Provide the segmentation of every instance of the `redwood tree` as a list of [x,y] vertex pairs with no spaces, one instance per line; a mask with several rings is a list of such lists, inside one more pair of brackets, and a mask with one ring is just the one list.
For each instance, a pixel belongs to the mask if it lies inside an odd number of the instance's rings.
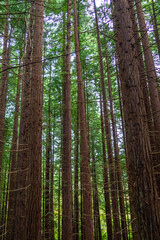
[[28,203],[27,222],[27,240],[31,240],[32,239],[37,240],[41,240],[41,170],[42,136],[42,84],[41,80],[42,68],[42,45],[43,25],[43,21],[44,1],[35,0],[35,20],[34,25],[33,48],[32,66],[31,87],[31,101],[30,106],[31,110],[30,125],[30,138],[29,147],[30,153],[29,155],[30,159],[29,164],[30,162],[29,169],[29,184],[30,184],[28,193],[29,195]]
[[128,163],[128,171],[130,182],[131,197],[133,201],[136,217],[135,221],[136,225],[136,239],[146,240],[153,239],[160,239],[159,222],[159,212],[158,198],[152,165],[152,156],[150,153],[150,144],[148,134],[148,129],[146,121],[146,115],[143,96],[140,84],[140,78],[137,59],[136,60],[135,43],[133,36],[132,24],[130,16],[128,2],[120,0],[115,0],[114,3],[115,30],[119,68],[122,90],[122,94],[126,132]]

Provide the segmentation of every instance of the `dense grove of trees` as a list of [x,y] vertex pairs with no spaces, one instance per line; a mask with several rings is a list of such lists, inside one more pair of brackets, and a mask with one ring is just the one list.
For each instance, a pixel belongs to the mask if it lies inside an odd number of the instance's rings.
[[94,0],[30,0],[0,0],[0,148],[0,239],[5,240],[112,240],[160,240],[160,234],[160,90],[159,86],[160,76],[160,9],[160,2],[152,0],[106,0],[102,1]]

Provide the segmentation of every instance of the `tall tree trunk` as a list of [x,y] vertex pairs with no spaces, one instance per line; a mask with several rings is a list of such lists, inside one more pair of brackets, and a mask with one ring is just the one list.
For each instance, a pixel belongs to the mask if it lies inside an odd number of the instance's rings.
[[87,137],[86,118],[84,99],[83,86],[82,77],[81,66],[79,44],[78,34],[77,15],[76,0],[73,1],[74,17],[74,31],[75,41],[76,61],[77,71],[78,93],[78,105],[80,116],[80,125],[81,147],[81,154],[82,162],[81,160],[82,176],[82,182],[83,212],[83,238],[93,240],[93,229],[92,208],[92,204],[91,183],[90,174],[89,153],[89,145]]
[[71,160],[71,103],[70,82],[70,36],[71,26],[70,22],[71,12],[71,2],[72,1],[68,0],[67,9],[67,41],[65,49],[65,53],[66,55],[64,59],[64,67],[65,75],[64,73],[63,92],[63,137],[62,158],[62,240],[72,240],[72,186],[72,181]]
[[115,177],[114,172],[114,166],[112,148],[111,139],[111,135],[110,124],[108,118],[107,102],[106,95],[105,85],[104,78],[103,64],[102,57],[101,47],[99,31],[98,22],[97,12],[96,7],[95,0],[94,1],[94,7],[96,23],[97,38],[99,57],[100,68],[101,82],[102,94],[103,98],[104,116],[104,120],[106,133],[107,147],[108,154],[109,168],[109,172],[111,188],[112,208],[113,213],[114,231],[114,237],[116,240],[120,240],[121,238],[121,233],[119,217],[118,204],[117,193]]
[[154,30],[155,38],[158,50],[159,57],[160,59],[160,39],[158,30],[158,26],[156,14],[155,9],[155,4],[154,0],[152,0],[152,4],[153,18],[153,22]]
[[61,221],[60,212],[61,211],[60,198],[60,194],[61,190],[60,192],[61,185],[61,181],[60,177],[61,179],[60,169],[59,167],[59,174],[58,189],[58,240],[61,240],[61,225],[60,227],[61,223],[60,225]]
[[45,239],[50,239],[50,228],[51,230],[50,221],[50,213],[51,215],[50,208],[50,171],[51,153],[51,125],[50,120],[51,116],[51,108],[50,103],[51,105],[50,92],[50,88],[49,91],[49,95],[48,112],[48,125],[46,141],[46,166],[45,183]]
[[[11,150],[10,157],[10,164],[9,183],[9,189],[8,187],[9,193],[8,214],[7,223],[7,234],[6,239],[9,240],[14,240],[14,231],[15,213],[15,202],[16,192],[15,194],[16,188],[16,177],[17,159],[17,148],[18,130],[18,125],[19,107],[20,90],[21,76],[21,68],[19,68],[18,79],[17,84],[17,88],[16,101],[14,118],[13,133]],[[21,59],[19,62],[19,65],[21,65]]]
[[152,122],[153,117],[152,116],[150,102],[149,97],[149,93],[147,83],[146,72],[143,59],[142,53],[141,46],[138,29],[135,13],[134,9],[134,5],[133,1],[128,1],[129,6],[130,8],[132,23],[134,34],[135,41],[136,45],[135,44],[137,55],[137,57],[139,65],[138,64],[139,69],[141,86],[142,86],[144,101],[146,110],[148,126],[151,142],[152,151],[155,151],[155,146],[154,131],[153,120]]
[[31,48],[32,40],[32,35],[33,15],[34,7],[32,2],[30,10],[30,20],[28,32],[28,35],[26,51],[25,64],[26,65],[24,71],[24,79],[22,82],[22,86],[21,109],[20,123],[19,138],[18,150],[17,163],[17,167],[16,184],[16,188],[19,189],[16,193],[16,212],[14,238],[16,240],[25,239],[26,215],[26,209],[27,183],[26,179],[27,179],[29,155],[29,121],[30,109],[29,111],[30,103],[30,83],[31,65],[30,67],[31,62],[32,46]]
[[51,180],[50,195],[50,207],[51,223],[50,238],[52,240],[56,239],[55,238],[55,233],[54,218],[54,206],[53,208],[54,201],[54,197],[53,193],[54,189],[54,160],[55,144],[55,108],[54,110],[54,117],[53,132],[53,150],[51,164]]
[[75,240],[79,240],[79,205],[78,188],[78,168],[79,152],[79,119],[78,106],[77,108],[77,122],[75,138],[75,156],[74,173],[74,210],[73,227],[73,239]]
[[[4,128],[5,118],[6,104],[6,100],[8,81],[8,71],[9,61],[9,57],[8,50],[9,52],[8,45],[8,33],[9,27],[8,18],[9,4],[8,0],[6,0],[5,3],[6,11],[5,20],[4,31],[3,46],[2,65],[0,89],[0,173],[2,169],[2,157],[4,141],[3,139],[4,135]],[[1,179],[1,173],[0,175],[0,181]],[[1,193],[0,196],[1,198]],[[1,208],[0,210],[1,212]]]
[[115,0],[114,3],[115,31],[117,50],[122,91],[123,105],[125,122],[127,143],[128,165],[128,171],[131,188],[131,194],[135,210],[136,217],[135,224],[136,222],[137,239],[146,240],[160,239],[159,222],[159,210],[158,199],[152,166],[152,158],[150,152],[150,145],[146,120],[146,113],[140,83],[140,78],[137,59],[136,58],[134,35],[132,28],[132,24],[130,16],[128,2],[121,0]]
[[[128,233],[129,235],[130,226],[131,224],[132,228],[132,231],[133,239],[136,239],[136,235],[137,233],[138,232],[134,231],[135,227],[135,221],[136,217],[134,207],[133,198],[132,200],[130,195],[131,191],[131,187],[132,187],[130,183],[131,181],[129,180],[130,176],[128,173],[128,165],[127,167],[128,161],[127,148],[126,139],[125,128],[124,119],[123,108],[122,95],[121,90],[120,81],[118,73],[118,69],[116,70],[117,74],[117,77],[118,91],[120,101],[119,102],[120,106],[121,118],[122,129],[123,141],[125,155],[126,161],[128,181],[127,180],[129,199],[129,214],[131,217],[131,222],[129,218],[128,225]],[[127,202],[126,203],[127,205]],[[130,221],[130,224],[129,223]]]
[[[94,142],[92,142],[92,148],[93,146],[92,151],[92,177],[93,193],[93,201],[94,217],[94,240],[102,240],[101,226],[100,217],[99,205],[98,192],[97,181],[96,166],[94,152]],[[92,140],[94,141],[93,138],[92,136]]]
[[44,1],[35,0],[35,21],[34,26],[33,49],[33,56],[32,60],[33,62],[32,66],[31,89],[31,100],[30,107],[31,105],[30,130],[30,142],[29,146],[30,150],[30,165],[29,174],[30,172],[29,179],[30,181],[28,205],[27,240],[41,240],[41,164],[42,142],[42,95],[43,97],[42,88],[41,76],[42,72],[42,45],[43,25],[43,21]]
[[125,210],[124,199],[122,183],[122,175],[120,166],[120,162],[117,138],[118,139],[116,126],[115,121],[113,105],[112,91],[111,86],[111,78],[109,62],[108,57],[108,50],[106,40],[105,42],[105,46],[106,62],[107,68],[108,86],[109,95],[110,105],[110,109],[112,125],[113,136],[114,144],[115,161],[116,173],[118,182],[117,185],[118,185],[119,201],[121,217],[121,223],[123,240],[128,240],[127,231],[126,217]]
[[160,174],[159,176],[160,169],[160,165],[159,167],[160,162],[159,158],[160,154],[160,102],[158,90],[157,85],[157,78],[152,54],[148,37],[146,25],[142,8],[141,1],[137,0],[135,0],[137,12],[137,15],[139,23],[141,35],[143,49],[146,67],[148,81],[150,97],[152,110],[154,125],[155,137],[156,151],[158,154],[158,159],[154,164],[155,170],[156,176],[157,183],[159,196],[160,196]]
[[108,182],[108,170],[106,156],[106,151],[104,129],[104,122],[103,117],[102,104],[101,99],[100,97],[100,101],[101,117],[101,123],[102,141],[103,157],[104,167],[104,171],[103,175],[104,181],[104,190],[105,204],[106,218],[107,228],[107,232],[108,240],[113,240],[112,222],[111,210],[110,201],[109,180]]

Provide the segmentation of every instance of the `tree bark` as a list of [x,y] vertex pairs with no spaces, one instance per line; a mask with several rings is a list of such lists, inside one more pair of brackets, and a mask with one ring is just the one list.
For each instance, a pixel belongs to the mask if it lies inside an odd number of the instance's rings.
[[81,169],[82,179],[82,194],[83,200],[82,198],[83,204],[83,239],[88,239],[93,240],[93,229],[92,208],[92,204],[91,183],[90,174],[89,153],[89,145],[87,137],[86,118],[84,99],[83,87],[82,78],[81,66],[79,44],[78,34],[77,17],[76,0],[73,1],[74,17],[74,31],[75,41],[76,61],[77,71],[78,93],[78,105],[80,116],[80,125],[81,147],[81,159],[82,157],[81,165],[82,171]]
[[130,16],[128,2],[121,0],[115,0],[114,3],[115,32],[120,76],[121,81],[124,115],[126,131],[128,161],[128,173],[130,177],[131,191],[132,200],[134,205],[136,217],[135,223],[136,225],[137,239],[145,240],[158,239],[160,238],[159,223],[159,211],[158,198],[152,166],[152,158],[150,152],[150,143],[148,135],[148,129],[146,121],[146,115],[142,91],[140,84],[140,78],[137,59],[136,58],[134,34],[132,28],[132,24]]
[[[17,148],[18,130],[18,125],[19,107],[20,89],[21,78],[22,78],[21,72],[21,68],[19,68],[18,79],[17,84],[17,88],[16,101],[14,118],[13,133],[11,150],[10,155],[10,163],[9,182],[9,189],[8,187],[9,195],[8,211],[7,226],[7,234],[6,239],[9,240],[14,240],[14,230],[15,216],[15,212],[16,190],[16,178],[17,160]],[[19,61],[19,65],[21,65],[21,61]]]
[[16,187],[18,190],[16,193],[16,212],[14,238],[15,240],[19,240],[26,237],[26,228],[25,230],[26,224],[26,209],[27,185],[27,181],[29,154],[29,124],[30,108],[29,110],[30,104],[30,80],[31,68],[30,63],[31,65],[32,43],[32,34],[33,16],[34,6],[32,2],[30,10],[30,20],[28,32],[28,35],[26,51],[25,64],[26,65],[24,69],[24,79],[22,82],[22,86],[21,109],[20,123],[19,136],[18,150],[17,161],[17,166],[16,183]]
[[155,9],[155,4],[154,0],[152,0],[152,4],[153,18],[153,22],[154,30],[155,38],[158,50],[159,57],[160,59],[160,39],[158,30],[158,26],[156,14]]
[[72,240],[72,186],[72,182],[71,161],[71,108],[70,77],[70,36],[71,26],[70,22],[71,14],[71,2],[72,1],[68,0],[67,7],[67,41],[65,45],[65,51],[66,57],[65,55],[63,63],[64,65],[64,71],[65,71],[64,75],[63,88],[63,132],[62,163],[62,240]]
[[152,54],[149,41],[148,36],[146,25],[142,8],[141,1],[137,0],[135,0],[137,12],[137,15],[139,23],[141,36],[143,49],[147,74],[149,89],[151,104],[153,117],[154,125],[155,139],[156,151],[157,152],[153,153],[157,155],[158,160],[154,162],[154,165],[157,183],[158,191],[160,197],[160,178],[159,171],[160,173],[160,168],[159,164],[160,164],[159,158],[160,154],[160,102],[157,84],[157,78]]
[[127,229],[126,216],[125,212],[124,197],[122,183],[122,175],[120,166],[120,162],[118,145],[118,141],[117,130],[115,122],[114,112],[113,105],[112,91],[111,86],[111,78],[109,62],[108,57],[108,50],[106,40],[105,42],[105,48],[106,62],[107,68],[108,86],[109,95],[110,105],[110,110],[112,126],[113,136],[114,145],[115,161],[116,174],[118,182],[117,185],[118,185],[119,201],[121,217],[121,224],[123,240],[128,240]]
[[113,213],[114,231],[114,236],[115,240],[120,240],[121,238],[121,231],[119,217],[118,203],[117,194],[116,184],[114,170],[113,154],[112,150],[111,137],[110,122],[109,124],[108,116],[107,103],[105,86],[104,77],[103,65],[102,56],[100,39],[98,21],[97,12],[96,7],[95,0],[94,1],[94,7],[96,23],[97,39],[98,48],[99,56],[100,69],[101,81],[102,94],[103,98],[104,116],[105,129],[106,133],[107,147],[108,154],[109,168],[109,172],[111,188],[112,208]]
[[74,173],[74,210],[73,227],[74,225],[73,232],[73,239],[75,240],[79,240],[79,205],[78,188],[78,168],[79,152],[79,119],[78,106],[77,108],[77,122],[75,138],[75,156]]
[[[2,170],[2,159],[4,140],[3,141],[4,134],[4,128],[5,118],[6,104],[6,100],[8,81],[8,71],[9,61],[8,37],[9,26],[8,19],[8,11],[9,5],[8,0],[6,0],[5,3],[6,11],[5,20],[4,31],[3,46],[2,65],[2,70],[0,88],[0,173]],[[1,179],[1,173],[0,175],[0,181]]]
[[104,168],[103,176],[104,180],[104,190],[105,204],[106,218],[107,228],[107,232],[108,240],[113,240],[112,222],[111,210],[110,201],[109,180],[108,182],[108,170],[106,156],[105,138],[104,131],[104,125],[103,114],[101,98],[100,97],[100,101],[101,117],[101,123],[102,141],[103,156]]
[[33,62],[32,66],[31,89],[31,102],[30,107],[31,105],[30,138],[29,146],[30,150],[30,169],[29,174],[30,172],[29,179],[30,181],[28,206],[29,206],[28,210],[27,233],[27,240],[41,240],[41,164],[42,142],[42,96],[43,98],[42,89],[41,75],[42,71],[42,45],[43,25],[43,21],[44,1],[35,0],[35,21],[34,26],[33,49],[33,56],[32,60]]

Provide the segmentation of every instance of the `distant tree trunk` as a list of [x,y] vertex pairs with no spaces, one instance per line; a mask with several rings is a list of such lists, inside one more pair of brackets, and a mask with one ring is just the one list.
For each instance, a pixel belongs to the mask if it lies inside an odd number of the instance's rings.
[[92,208],[92,204],[91,183],[90,174],[89,153],[89,145],[87,137],[86,118],[83,88],[82,77],[79,47],[78,31],[77,20],[77,15],[76,0],[73,1],[74,17],[74,31],[75,41],[76,61],[77,71],[78,93],[78,105],[80,116],[80,124],[81,146],[81,156],[82,160],[81,163],[82,185],[83,217],[83,238],[93,240],[93,229]]
[[[93,141],[92,144],[92,148],[93,146],[92,153],[92,177],[93,193],[93,201],[94,217],[94,240],[102,240],[101,226],[100,217],[99,207],[98,190],[97,183],[96,166],[94,152],[94,143]],[[92,136],[92,140],[94,141],[93,138]]]
[[33,56],[32,60],[33,62],[32,66],[31,89],[31,101],[30,105],[31,107],[30,130],[30,142],[29,146],[30,152],[30,165],[29,174],[30,172],[29,178],[30,182],[29,191],[28,207],[27,236],[27,240],[31,240],[32,239],[37,240],[41,240],[41,164],[42,142],[42,95],[43,97],[42,88],[41,76],[42,72],[42,45],[43,25],[43,21],[44,1],[35,0],[35,21],[34,26],[33,49]]
[[[2,69],[0,87],[0,173],[2,169],[2,157],[4,141],[3,139],[4,135],[4,128],[5,118],[6,104],[6,100],[8,81],[8,68],[9,64],[8,43],[8,32],[9,28],[8,17],[9,16],[8,13],[9,4],[8,0],[6,0],[5,3],[6,11],[5,20],[4,31],[3,46],[2,65]],[[1,173],[0,175],[0,182],[1,180]],[[1,198],[1,193],[0,196]]]
[[51,116],[51,108],[50,103],[51,105],[50,92],[50,86],[49,89],[49,95],[48,112],[48,125],[46,141],[46,167],[45,184],[45,239],[50,239],[50,228],[51,230],[50,221],[50,213],[51,215],[50,208],[50,171],[51,153],[51,125],[50,120]]
[[102,103],[101,99],[100,97],[100,101],[101,117],[101,123],[102,141],[103,157],[104,167],[104,171],[103,175],[104,181],[104,190],[105,204],[106,218],[107,228],[107,232],[108,240],[113,240],[112,222],[111,212],[110,199],[109,183],[108,178],[108,170],[106,156],[106,148],[105,144],[104,129],[104,122],[103,118]]
[[108,57],[108,50],[106,40],[105,42],[105,46],[106,62],[107,68],[108,86],[109,95],[110,105],[110,110],[112,125],[113,136],[114,144],[115,162],[116,173],[118,182],[117,185],[118,185],[119,201],[121,217],[121,223],[123,240],[128,240],[127,230],[126,217],[125,210],[124,199],[122,183],[122,175],[120,165],[120,160],[119,156],[117,132],[115,121],[113,105],[112,91],[111,86],[111,78],[109,62]]
[[137,12],[137,15],[139,23],[142,41],[143,50],[145,59],[146,68],[148,81],[150,97],[152,110],[154,125],[155,137],[156,151],[158,158],[158,159],[154,164],[158,189],[159,197],[160,195],[160,173],[159,175],[160,169],[160,162],[159,158],[160,156],[160,102],[157,84],[157,78],[152,54],[148,37],[146,25],[142,8],[141,1],[137,0],[135,0]]
[[[126,160],[127,172],[128,173],[128,165],[127,167],[128,161],[127,149],[126,140],[125,128],[124,119],[123,109],[122,96],[120,82],[119,76],[118,73],[118,69],[116,70],[117,74],[117,80],[118,88],[119,98],[121,117],[122,130],[123,140],[125,156]],[[130,231],[132,231],[133,239],[136,239],[136,236],[137,232],[133,230],[136,228],[134,227],[135,225],[136,216],[135,213],[133,201],[130,196],[131,190],[130,190],[132,186],[131,186],[130,182],[131,182],[129,179],[130,175],[128,174],[127,174],[128,178],[127,181],[128,179],[128,189],[129,193],[128,191],[129,197],[129,204],[131,219],[131,223],[129,219],[128,226],[128,233],[129,235],[130,225],[132,226],[132,230]],[[127,205],[127,202],[126,203]]]
[[75,138],[75,156],[74,173],[74,207],[73,230],[73,239],[75,240],[79,240],[79,205],[78,188],[78,168],[79,152],[79,119],[78,106],[77,108],[77,122]]
[[72,186],[72,181],[71,160],[71,103],[70,82],[70,36],[71,26],[70,22],[71,14],[71,2],[72,1],[68,0],[67,9],[67,42],[65,48],[65,52],[66,56],[64,58],[64,63],[63,61],[65,74],[64,73],[63,92],[63,135],[62,156],[62,240],[72,240]]
[[[8,190],[9,192],[8,196],[9,200],[8,207],[7,229],[7,234],[6,239],[9,240],[14,240],[14,230],[15,214],[15,210],[16,184],[16,177],[17,159],[17,148],[18,130],[18,125],[19,107],[20,90],[21,76],[21,68],[19,67],[18,79],[17,84],[17,88],[16,101],[14,118],[13,133],[11,150],[10,157],[10,163],[9,182],[9,186]],[[21,65],[21,61],[19,61],[19,65]]]
[[142,92],[141,90],[138,63],[136,57],[134,35],[132,28],[132,24],[129,11],[129,7],[127,1],[119,0],[115,0],[114,3],[115,32],[120,75],[122,90],[123,105],[125,122],[127,143],[128,167],[128,171],[130,183],[131,196],[134,204],[136,218],[135,223],[136,225],[137,239],[146,240],[160,239],[159,212],[158,198],[152,166],[152,157],[150,153],[150,145],[146,120],[146,115]]
[[51,164],[51,180],[50,195],[50,210],[51,220],[51,224],[50,239],[53,240],[55,239],[55,233],[54,218],[54,206],[53,208],[54,201],[54,197],[53,193],[54,189],[54,159],[55,143],[55,131],[54,133],[55,129],[55,109],[54,112],[54,117],[53,132],[53,150]]
[[106,133],[107,147],[108,154],[109,168],[109,172],[111,188],[112,208],[113,213],[114,231],[114,236],[115,240],[120,240],[121,238],[121,233],[119,217],[118,203],[117,194],[116,184],[114,170],[113,154],[112,151],[111,137],[110,122],[109,124],[108,116],[107,103],[105,86],[104,77],[103,65],[101,48],[100,37],[99,33],[98,20],[96,7],[95,0],[94,1],[94,7],[96,23],[97,38],[99,57],[100,68],[101,80],[101,84],[103,100],[104,114],[104,120]]
[[158,50],[159,57],[160,59],[160,39],[158,30],[158,26],[156,14],[155,9],[155,4],[154,0],[152,0],[152,4],[153,18],[153,22],[154,30],[155,38]]
[[60,192],[61,185],[61,181],[60,177],[61,179],[60,168],[59,170],[59,174],[58,189],[58,240],[61,240],[61,225],[60,227],[61,223],[60,225],[61,221],[60,212],[61,208],[60,210],[61,207],[60,202],[60,194],[61,190]]
[[25,239],[26,216],[26,208],[27,186],[27,179],[29,155],[29,124],[30,108],[29,110],[30,104],[30,79],[31,69],[30,62],[31,64],[32,44],[33,16],[34,6],[32,2],[30,10],[30,20],[28,32],[28,35],[26,51],[25,64],[26,65],[24,69],[24,79],[22,82],[22,86],[21,109],[20,124],[19,135],[19,139],[18,150],[17,163],[16,186],[17,189],[19,189],[16,193],[16,213],[15,224],[14,239],[16,240]]

